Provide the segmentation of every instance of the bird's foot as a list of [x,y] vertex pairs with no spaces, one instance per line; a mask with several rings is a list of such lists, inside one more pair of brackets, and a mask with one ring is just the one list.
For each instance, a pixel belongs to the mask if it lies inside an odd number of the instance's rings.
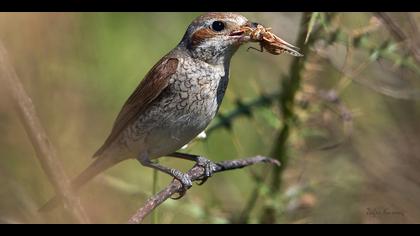
[[181,182],[182,186],[181,190],[178,192],[179,196],[177,197],[170,197],[174,200],[177,200],[183,197],[188,189],[192,186],[192,181],[190,177],[186,174],[181,172],[181,171],[174,169],[172,169],[171,172],[172,176],[176,179]]
[[196,165],[199,166],[203,167],[205,170],[204,176],[198,184],[199,185],[201,185],[205,183],[209,177],[211,177],[216,169],[216,164],[208,159],[200,156],[198,158],[197,156],[197,161]]

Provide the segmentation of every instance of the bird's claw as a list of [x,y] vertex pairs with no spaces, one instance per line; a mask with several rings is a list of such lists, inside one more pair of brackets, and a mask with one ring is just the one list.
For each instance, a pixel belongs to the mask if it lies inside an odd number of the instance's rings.
[[[183,197],[188,189],[192,186],[192,181],[190,177],[188,175],[181,172],[179,170],[173,169],[171,172],[174,178],[181,182],[182,186],[181,190],[178,192],[179,196],[175,197],[171,197],[171,199],[177,200]],[[196,184],[201,185],[205,183],[209,177],[211,177],[216,169],[216,164],[206,158],[199,156],[201,157],[197,157],[197,160],[196,165],[204,168],[204,174],[203,178]]]
[[178,170],[174,169],[171,171],[174,178],[181,182],[182,186],[181,190],[177,193],[179,193],[179,196],[177,197],[171,197],[171,199],[176,200],[177,200],[183,197],[188,189],[192,186],[192,181],[188,174],[185,174]]
[[198,158],[197,156],[197,161],[196,165],[199,166],[203,167],[205,171],[204,174],[204,176],[199,183],[196,184],[201,185],[205,183],[209,177],[211,177],[216,169],[216,164],[206,158],[199,156]]

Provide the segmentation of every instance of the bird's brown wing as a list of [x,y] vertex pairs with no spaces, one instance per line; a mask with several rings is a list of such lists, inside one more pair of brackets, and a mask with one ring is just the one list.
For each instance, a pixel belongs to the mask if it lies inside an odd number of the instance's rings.
[[150,106],[150,105],[168,85],[170,77],[175,73],[178,65],[178,59],[174,58],[163,57],[148,73],[128,99],[122,108],[114,123],[113,129],[103,145],[97,150],[93,156],[94,157],[101,155],[115,140],[124,129],[130,124],[146,109]]

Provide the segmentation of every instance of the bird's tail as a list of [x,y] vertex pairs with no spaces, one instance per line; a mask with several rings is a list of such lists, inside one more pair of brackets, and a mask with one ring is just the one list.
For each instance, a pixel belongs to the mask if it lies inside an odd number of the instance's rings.
[[[118,158],[120,159],[108,155],[106,156],[101,156],[97,157],[93,163],[91,164],[80,174],[71,182],[71,187],[73,191],[76,191],[86,183],[100,173],[104,171],[114,165],[123,160],[124,159]],[[62,203],[62,198],[56,195],[43,205],[39,210],[41,212],[45,212],[49,211],[53,209]]]

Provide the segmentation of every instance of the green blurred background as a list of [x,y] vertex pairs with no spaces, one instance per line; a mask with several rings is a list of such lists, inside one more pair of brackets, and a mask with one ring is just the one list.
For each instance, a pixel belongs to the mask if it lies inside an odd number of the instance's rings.
[[[406,33],[407,39],[399,42],[377,15],[370,13],[324,13],[314,16],[314,32],[309,35],[310,46],[306,55],[298,91],[294,96],[293,124],[283,148],[287,150],[288,160],[281,175],[282,184],[279,192],[272,194],[271,167],[263,164],[243,169],[217,174],[202,186],[194,186],[182,200],[168,200],[156,211],[157,223],[418,223],[420,219],[420,149],[419,63],[411,53],[411,45],[420,45],[418,33],[412,24],[419,24],[419,13],[394,13],[390,16]],[[188,24],[201,13],[0,13],[0,36],[49,136],[68,175],[74,176],[81,172],[92,160],[91,156],[104,141],[121,106],[150,68],[180,41]],[[225,116],[216,118],[211,125],[218,127],[208,132],[206,139],[197,140],[190,144],[186,151],[205,156],[215,161],[262,155],[272,155],[277,144],[276,137],[284,125],[280,92],[289,89],[284,81],[291,72],[292,55],[276,56],[251,50],[244,46],[235,55],[231,64],[231,80],[220,112]],[[55,193],[36,158],[35,153],[21,124],[4,92],[1,92],[0,100],[0,223],[73,223],[74,221],[62,207],[48,213],[38,213],[37,209]],[[94,223],[124,223],[152,194],[152,170],[142,166],[133,160],[128,160],[100,175],[80,191],[82,202]],[[307,27],[301,25],[302,13],[241,13],[249,19],[271,27],[276,34],[291,43],[295,43],[300,31],[307,32]],[[239,104],[247,104],[271,94],[272,103],[252,106],[251,115],[246,115]],[[162,158],[161,163],[187,171],[191,166],[191,162]],[[237,113],[229,129],[221,125],[222,118]],[[159,174],[158,183],[159,189],[164,187],[172,178]],[[274,218],[267,222],[267,209],[274,209]]]

